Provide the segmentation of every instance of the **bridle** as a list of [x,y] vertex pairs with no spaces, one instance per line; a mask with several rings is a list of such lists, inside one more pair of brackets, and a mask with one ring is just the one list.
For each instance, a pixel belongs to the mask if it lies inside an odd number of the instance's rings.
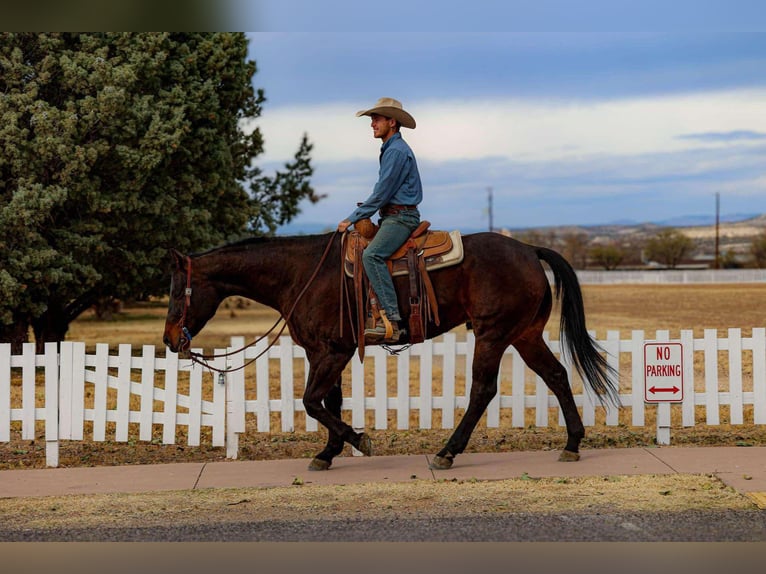
[[190,308],[192,291],[191,284],[191,271],[192,265],[190,256],[185,256],[186,268],[186,285],[184,293],[184,308],[180,319],[177,324],[183,334],[179,342],[179,349],[184,350],[190,346],[192,339],[192,337],[188,329],[185,325],[186,318],[188,309]]
[[[253,363],[275,345],[279,337],[284,331],[297,305],[315,279],[327,258],[331,247],[338,232],[337,229],[332,235],[313,273],[296,298],[286,315],[281,315],[273,325],[269,328],[267,332],[241,348],[223,353],[206,355],[194,352],[189,353],[192,362],[200,364],[212,371],[223,374],[243,369]],[[244,351],[270,336],[281,321],[285,321],[273,339],[256,357],[235,368],[220,368],[212,366],[208,361],[212,359],[232,356]],[[192,292],[191,281],[191,272],[192,262],[190,256],[185,256],[187,280],[184,295],[184,306],[181,318],[177,324],[181,330],[182,336],[179,342],[179,350],[187,350],[193,338],[185,324],[187,313],[191,305],[191,296]]]

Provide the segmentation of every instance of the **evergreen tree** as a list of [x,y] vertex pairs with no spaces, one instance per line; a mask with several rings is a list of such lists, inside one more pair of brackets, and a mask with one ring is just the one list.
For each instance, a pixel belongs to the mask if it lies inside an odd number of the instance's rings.
[[95,303],[109,298],[141,299],[167,290],[167,253],[170,246],[190,252],[240,237],[244,233],[269,233],[296,214],[301,199],[318,200],[309,184],[311,147],[305,136],[292,163],[274,177],[265,177],[252,162],[264,150],[260,130],[247,134],[242,131],[243,120],[260,117],[264,94],[251,85],[257,66],[247,59],[247,40],[242,33],[112,33],[68,34],[3,33],[0,37],[0,305],[0,341],[22,342],[33,325],[37,342],[63,339],[70,322]]

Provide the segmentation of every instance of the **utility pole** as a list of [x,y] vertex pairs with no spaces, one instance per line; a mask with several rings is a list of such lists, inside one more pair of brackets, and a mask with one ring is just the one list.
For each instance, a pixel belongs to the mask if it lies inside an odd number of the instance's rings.
[[720,212],[720,193],[716,191],[716,206],[715,229],[715,256],[714,269],[720,269],[719,256],[719,234]]
[[489,231],[492,232],[493,230],[493,192],[492,187],[487,187],[488,195],[488,205],[489,227]]

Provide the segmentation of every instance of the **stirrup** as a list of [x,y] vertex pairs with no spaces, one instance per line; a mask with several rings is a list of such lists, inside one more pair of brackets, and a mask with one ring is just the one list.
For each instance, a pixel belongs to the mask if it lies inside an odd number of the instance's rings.
[[380,320],[371,328],[365,329],[364,333],[365,343],[397,343],[401,337],[401,331],[398,327],[393,325],[387,318],[384,311],[381,312]]

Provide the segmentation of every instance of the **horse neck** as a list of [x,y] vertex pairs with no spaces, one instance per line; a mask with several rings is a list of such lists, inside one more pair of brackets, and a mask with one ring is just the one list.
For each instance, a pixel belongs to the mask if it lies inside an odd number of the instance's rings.
[[[320,260],[321,255],[329,240],[329,236],[309,236],[296,238],[271,238],[256,242],[223,247],[200,257],[200,263],[204,265],[207,277],[214,282],[222,300],[230,296],[242,296],[256,301],[284,313],[288,310],[310,278]],[[331,255],[324,265],[329,267],[339,256]]]

